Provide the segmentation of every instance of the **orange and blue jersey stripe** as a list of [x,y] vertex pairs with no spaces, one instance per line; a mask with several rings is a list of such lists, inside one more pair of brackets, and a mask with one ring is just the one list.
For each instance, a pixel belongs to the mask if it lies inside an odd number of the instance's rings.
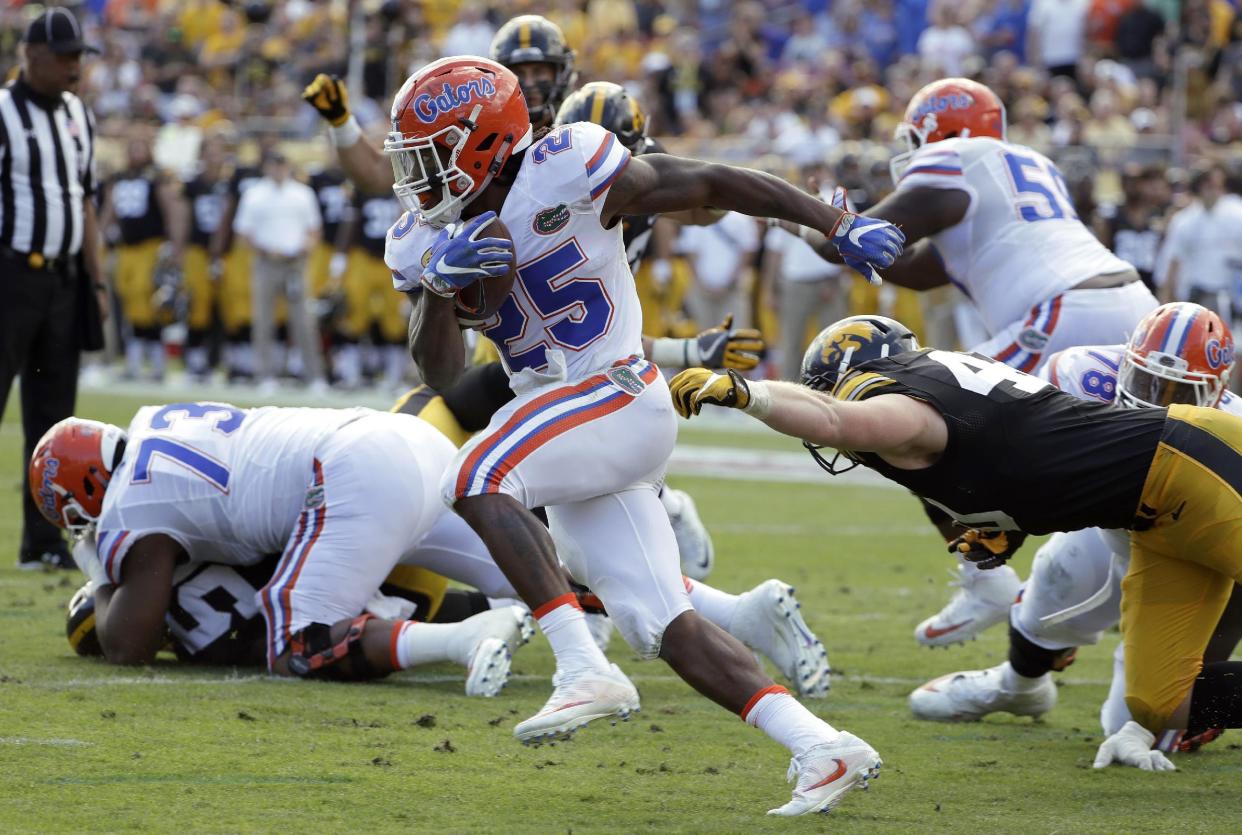
[[605,193],[628,164],[632,154],[617,139],[614,133],[609,132],[586,164],[588,184],[591,189],[591,199],[595,200]]
[[[1059,295],[1052,299],[1034,307],[1023,325],[1023,329],[1034,327],[1050,339],[1058,323],[1063,298]],[[1026,373],[1032,373],[1038,366],[1044,351],[1031,351],[1025,349],[1015,340],[993,358]]]
[[904,172],[901,179],[916,174],[926,174],[956,176],[963,176],[963,170],[960,156],[956,151],[946,150],[944,151],[929,151],[919,155],[912,166]]
[[[454,490],[455,498],[499,492],[506,476],[520,463],[545,444],[574,428],[617,411],[635,400],[637,396],[619,387],[606,373],[599,373],[573,385],[559,387],[522,405],[494,432],[479,438],[461,465]],[[654,364],[637,357],[614,363],[614,367],[629,366],[647,386],[655,381],[659,372]]]
[[[104,563],[105,574],[112,583],[120,584],[120,562],[123,556],[118,559],[122,546],[131,532],[127,530],[101,532],[97,543],[98,553],[105,554]],[[111,543],[107,542],[110,537],[114,537]]]
[[[294,536],[285,551],[272,579],[258,594],[263,605],[267,623],[267,660],[269,671],[292,637],[290,625],[293,619],[292,602],[292,591],[312,549],[322,533],[328,509],[326,499],[313,509],[307,508],[301,512]],[[324,482],[323,468],[319,460],[315,458],[313,465],[314,487],[322,487]]]

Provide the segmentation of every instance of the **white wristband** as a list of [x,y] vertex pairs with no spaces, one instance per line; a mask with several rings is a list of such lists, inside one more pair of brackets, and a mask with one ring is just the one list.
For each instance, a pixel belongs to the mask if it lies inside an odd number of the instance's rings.
[[764,419],[771,413],[772,403],[772,396],[770,388],[766,382],[760,381],[756,381],[747,383],[750,395],[749,402],[743,411],[760,420]]
[[71,554],[79,569],[98,587],[112,583],[107,575],[102,562],[98,555],[93,531],[76,539],[72,546]]
[[657,338],[653,341],[650,359],[658,365],[668,367],[686,368],[697,366],[700,362],[697,340],[692,338],[688,339],[670,338]]
[[362,133],[360,125],[352,113],[342,125],[329,127],[329,133],[335,146],[340,149],[352,146],[361,139]]

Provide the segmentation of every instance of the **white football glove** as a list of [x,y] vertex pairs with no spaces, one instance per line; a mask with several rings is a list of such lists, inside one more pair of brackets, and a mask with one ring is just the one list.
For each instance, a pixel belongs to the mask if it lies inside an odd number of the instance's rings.
[[1105,768],[1114,762],[1139,768],[1148,771],[1173,771],[1177,768],[1161,751],[1152,749],[1155,739],[1154,734],[1132,720],[1101,744],[1094,761],[1094,768],[1099,769]]

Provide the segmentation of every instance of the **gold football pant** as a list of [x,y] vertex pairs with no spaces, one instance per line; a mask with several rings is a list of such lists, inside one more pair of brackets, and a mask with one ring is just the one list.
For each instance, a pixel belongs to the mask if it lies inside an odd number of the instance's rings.
[[355,341],[366,335],[373,323],[377,324],[380,336],[387,344],[405,344],[408,324],[401,296],[393,290],[392,273],[383,260],[358,247],[350,250],[347,270],[343,282],[346,311],[340,324],[341,335]]
[[153,238],[137,244],[119,245],[116,249],[116,265],[115,270],[116,290],[120,300],[124,316],[134,328],[147,330],[167,323],[160,321],[152,301],[155,290],[154,274],[163,240],[159,238]]
[[193,245],[186,248],[183,263],[183,281],[189,301],[187,320],[187,327],[192,331],[205,331],[211,328],[217,290],[217,286],[210,276],[210,259],[206,247]]
[[1135,720],[1154,733],[1168,727],[1169,719],[1189,693],[1202,667],[1202,654],[1230,597],[1234,582],[1242,582],[1242,419],[1218,410],[1187,406],[1172,406],[1143,488],[1138,513],[1151,527],[1131,534],[1131,565],[1122,583],[1121,625],[1125,647],[1126,702]]

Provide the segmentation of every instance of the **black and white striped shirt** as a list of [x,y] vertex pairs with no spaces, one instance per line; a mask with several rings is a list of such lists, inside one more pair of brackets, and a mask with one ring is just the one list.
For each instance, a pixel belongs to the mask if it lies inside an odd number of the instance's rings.
[[77,96],[67,92],[57,99],[40,96],[20,77],[0,90],[0,245],[22,253],[40,253],[49,258],[63,258],[78,253],[82,247],[84,202],[95,192],[94,117]]

